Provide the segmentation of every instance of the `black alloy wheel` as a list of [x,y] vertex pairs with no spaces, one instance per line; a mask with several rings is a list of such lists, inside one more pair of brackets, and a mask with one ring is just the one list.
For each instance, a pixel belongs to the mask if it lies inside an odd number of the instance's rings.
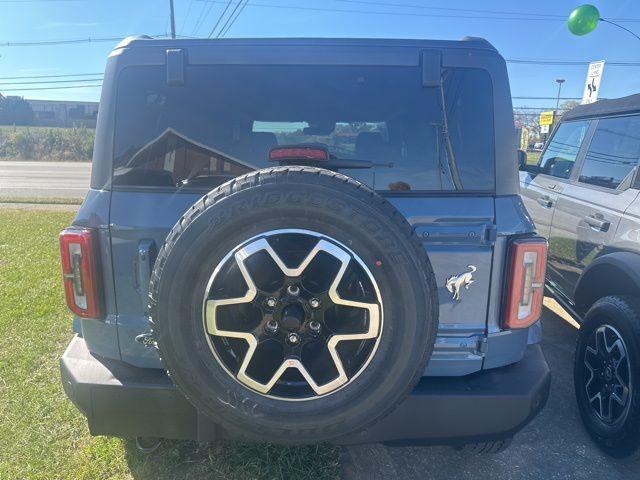
[[303,400],[329,394],[351,382],[368,363],[375,351],[382,329],[382,303],[378,287],[372,274],[359,257],[337,241],[319,233],[302,230],[277,230],[262,234],[235,248],[224,257],[210,278],[204,301],[204,327],[211,349],[228,373],[241,383],[259,393],[287,400]]
[[588,311],[578,333],[574,367],[574,378],[575,392],[580,414],[586,429],[599,447],[608,454],[617,458],[637,458],[640,453],[640,396],[638,390],[640,383],[640,301],[634,297],[624,296],[610,296],[599,299]]

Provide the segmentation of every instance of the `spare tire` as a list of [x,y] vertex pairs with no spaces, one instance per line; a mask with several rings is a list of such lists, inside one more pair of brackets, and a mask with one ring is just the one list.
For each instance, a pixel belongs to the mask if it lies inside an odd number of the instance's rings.
[[439,320],[435,278],[427,254],[408,222],[388,201],[357,181],[335,172],[309,167],[282,167],[256,171],[228,182],[208,194],[190,208],[170,232],[154,266],[150,289],[150,304],[154,335],[163,361],[173,381],[195,407],[221,425],[234,437],[283,443],[307,443],[325,441],[363,429],[381,419],[401,401],[419,380],[432,353]]

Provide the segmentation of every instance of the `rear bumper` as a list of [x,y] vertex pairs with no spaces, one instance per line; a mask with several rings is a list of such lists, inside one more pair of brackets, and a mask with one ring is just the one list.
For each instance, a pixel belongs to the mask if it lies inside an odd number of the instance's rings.
[[[503,439],[511,436],[527,424],[546,404],[551,379],[549,369],[539,346],[533,345],[528,347],[524,358],[515,365],[485,371],[463,377],[424,377],[407,398],[389,415],[372,427],[360,433],[337,439],[335,443],[346,444],[381,442],[392,444],[459,444]],[[142,369],[121,362],[96,358],[89,352],[83,339],[75,336],[60,360],[62,381],[66,394],[87,418],[92,435],[106,435],[122,437],[157,437],[195,440],[204,442],[231,438],[223,427],[201,414],[188,402],[162,370]]]

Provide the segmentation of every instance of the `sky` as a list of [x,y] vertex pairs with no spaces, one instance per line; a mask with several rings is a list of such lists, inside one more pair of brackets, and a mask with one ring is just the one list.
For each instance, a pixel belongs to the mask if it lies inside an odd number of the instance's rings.
[[[338,37],[459,39],[468,35],[486,38],[509,60],[525,59],[529,60],[635,62],[633,66],[605,65],[600,96],[610,98],[640,92],[640,41],[614,26],[602,23],[590,34],[579,38],[569,33],[565,19],[581,0],[542,0],[525,2],[493,0],[250,0],[224,35],[228,37]],[[169,0],[0,0],[0,93],[34,99],[99,100],[99,78],[103,72],[107,56],[118,40],[50,45],[21,46],[16,44],[59,40],[96,39],[140,34],[161,35],[169,32]],[[562,88],[562,97],[582,97],[587,65],[549,65],[508,63],[512,96],[556,97],[558,77],[566,80]],[[227,0],[174,0],[177,35],[207,37],[227,4]],[[640,11],[636,8],[638,0],[593,0],[603,18],[609,18],[640,34]],[[555,99],[513,99],[514,106],[541,107],[555,106]],[[232,1],[216,32],[220,31],[239,0]]]

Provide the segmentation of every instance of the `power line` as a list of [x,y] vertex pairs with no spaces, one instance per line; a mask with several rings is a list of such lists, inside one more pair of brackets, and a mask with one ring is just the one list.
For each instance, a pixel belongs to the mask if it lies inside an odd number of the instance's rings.
[[[556,19],[566,21],[567,16],[565,15],[537,13],[531,12],[505,11],[470,9],[446,7],[437,7],[422,5],[402,3],[391,3],[379,1],[363,0],[338,0],[336,1],[348,3],[374,5],[391,7],[412,8],[432,10],[447,11],[461,12],[480,13],[502,15],[518,15],[525,16],[546,17],[550,19]],[[611,20],[629,22],[640,22],[640,18],[613,18]]]
[[[220,38],[220,36],[227,26],[242,3],[242,0],[238,0],[238,2],[227,19],[227,20],[222,27],[216,36],[216,38]],[[231,0],[229,0],[229,4],[231,4]]]
[[[564,65],[573,66],[571,65],[582,66],[587,65],[591,62],[587,61],[554,60],[530,59],[504,59],[508,63],[516,64],[551,65]],[[614,66],[640,66],[640,62],[634,61],[606,61],[607,67]]]
[[182,25],[181,26],[180,31],[184,31],[184,28],[186,24],[186,22],[189,16],[193,3],[194,0],[190,0],[189,4],[188,5],[186,13],[183,19]]
[[551,97],[539,96],[514,96],[510,97],[513,99],[538,100],[555,100],[559,98],[561,100],[579,100],[583,97],[559,97],[555,96]]
[[192,32],[193,35],[196,35],[200,27],[209,15],[209,14],[213,8],[214,5],[212,1],[208,6],[206,3],[203,6],[203,8],[199,17]]
[[103,79],[101,76],[100,78],[90,79],[92,78],[82,79],[56,80],[44,81],[37,81],[15,82],[0,82],[0,85],[18,85],[41,84],[48,84],[67,83],[71,83],[80,81],[89,82],[102,81]]
[[97,87],[101,87],[103,84],[88,84],[84,85],[74,85],[68,86],[46,87],[39,87],[19,88],[1,89],[2,92],[15,91],[23,91],[46,90],[69,89],[80,88]]
[[47,75],[25,76],[20,76],[0,77],[0,80],[29,79],[46,78],[57,78],[68,77],[87,76],[91,76],[102,75],[102,71],[98,73],[87,73],[67,74]]
[[197,27],[203,15],[205,10],[210,6],[205,3],[203,3],[199,13],[194,24],[194,28],[192,29],[191,34],[194,35],[196,34]]
[[218,17],[218,18],[210,32],[207,38],[211,38],[211,37],[221,21],[224,17],[228,9],[232,3],[232,0],[228,0],[227,4]]
[[237,19],[241,14],[249,2],[249,0],[245,0],[245,2],[238,12],[237,14],[231,22],[229,26],[220,34],[223,38],[226,34],[231,28],[237,20]]
[[[121,35],[119,36],[108,37],[82,38],[70,39],[48,40],[24,42],[6,42],[0,43],[0,47],[24,47],[37,46],[60,45],[105,42],[120,41],[130,35]],[[166,34],[160,34],[158,35],[154,35],[154,37],[166,37]]]
[[5,4],[16,4],[37,3],[54,3],[73,2],[84,1],[82,0],[0,0],[0,3]]
[[[540,17],[504,16],[468,15],[448,14],[426,13],[409,12],[387,11],[364,10],[360,9],[345,9],[327,8],[292,5],[273,4],[261,3],[251,3],[251,7],[271,8],[293,10],[312,11],[342,13],[352,13],[373,15],[396,16],[424,17],[437,18],[456,18],[500,20],[523,21],[552,21],[557,23],[560,19]],[[209,4],[221,3],[225,3],[221,0],[199,0]]]
[[31,46],[57,45],[66,44],[91,43],[106,42],[117,41],[121,40],[126,37],[116,37],[92,38],[75,39],[57,40],[31,41],[33,42],[10,42],[0,43],[0,47]]

